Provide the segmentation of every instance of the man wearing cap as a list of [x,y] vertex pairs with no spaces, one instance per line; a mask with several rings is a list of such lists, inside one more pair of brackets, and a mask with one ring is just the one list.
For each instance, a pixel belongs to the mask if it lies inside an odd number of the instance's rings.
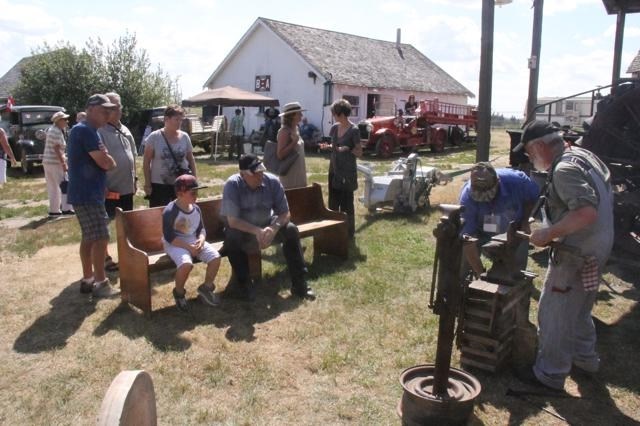
[[110,102],[116,106],[110,110],[108,122],[98,130],[99,136],[116,163],[116,167],[106,173],[107,195],[106,193],[105,207],[109,218],[114,218],[116,206],[125,211],[133,210],[133,197],[136,191],[136,169],[135,165],[136,147],[134,139],[128,128],[121,123],[122,111],[121,96],[114,92],[106,94]]
[[67,195],[61,191],[61,183],[66,180],[67,166],[67,161],[65,156],[66,146],[64,132],[68,125],[68,115],[61,111],[57,111],[51,118],[53,125],[47,130],[44,150],[43,153],[43,166],[49,201],[49,218],[55,218],[63,215],[74,215],[72,206],[67,201]]
[[104,264],[109,236],[107,215],[105,209],[106,171],[116,168],[116,163],[102,142],[97,130],[108,122],[110,109],[116,106],[104,94],[95,94],[88,99],[86,113],[86,121],[73,127],[69,135],[68,154],[68,172],[69,176],[68,193],[68,202],[73,205],[81,228],[82,238],[80,245],[80,255],[83,271],[80,289],[83,293],[93,292],[94,296],[104,296],[110,293],[109,281],[106,277]]
[[530,242],[541,247],[554,243],[550,253],[550,258],[538,310],[538,351],[534,367],[517,372],[520,378],[531,383],[541,384],[553,389],[562,390],[566,377],[573,367],[593,374],[599,370],[599,357],[595,350],[596,338],[595,328],[591,316],[591,311],[596,298],[601,272],[613,246],[613,199],[609,171],[605,164],[591,152],[578,147],[565,145],[560,130],[549,123],[541,121],[532,121],[524,129],[521,142],[513,151],[524,149],[537,170],[548,171],[549,175],[545,187],[546,203],[543,213],[545,226],[531,233]]
[[[463,255],[476,276],[480,276],[484,270],[480,257],[480,252],[478,247],[490,240],[492,236],[506,232],[511,222],[516,222],[518,229],[529,234],[529,215],[539,195],[539,189],[536,183],[522,172],[505,168],[495,169],[489,162],[479,162],[472,168],[469,180],[462,189],[460,197],[460,203],[464,208],[462,215],[464,221],[461,233],[463,237],[468,237],[463,245]],[[519,270],[526,269],[528,253],[528,242],[524,239],[515,251]]]
[[315,293],[308,286],[305,279],[306,269],[301,249],[298,229],[290,220],[289,209],[284,190],[277,177],[265,172],[265,168],[261,161],[253,154],[244,154],[239,161],[239,173],[231,176],[224,184],[221,213],[226,219],[224,249],[227,253],[242,297],[252,301],[255,297],[255,289],[250,279],[248,254],[266,248],[274,241],[283,244],[283,250],[292,284],[291,291],[294,296],[311,300],[315,300]]

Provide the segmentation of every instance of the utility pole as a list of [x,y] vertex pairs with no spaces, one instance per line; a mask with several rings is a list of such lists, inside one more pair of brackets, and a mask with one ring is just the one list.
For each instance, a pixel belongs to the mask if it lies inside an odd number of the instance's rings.
[[529,81],[529,89],[527,101],[526,123],[535,119],[535,108],[537,104],[537,97],[539,76],[542,28],[543,10],[543,6],[544,0],[534,0],[534,15],[532,35],[532,40],[531,55],[529,59],[530,78]]
[[489,157],[490,141],[491,107],[492,83],[493,43],[494,21],[494,0],[482,0],[481,44],[480,70],[479,81],[478,116],[477,143],[476,162],[488,161]]

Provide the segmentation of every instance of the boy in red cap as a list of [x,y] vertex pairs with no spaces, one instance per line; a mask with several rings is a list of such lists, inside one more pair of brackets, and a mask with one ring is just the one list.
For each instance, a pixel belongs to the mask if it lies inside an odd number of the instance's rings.
[[203,284],[198,287],[198,294],[203,303],[217,307],[220,303],[220,296],[214,293],[215,287],[214,281],[220,265],[220,253],[205,241],[206,233],[203,223],[200,209],[196,203],[197,195],[197,190],[204,187],[199,185],[195,177],[191,175],[185,174],[176,178],[174,185],[177,198],[168,204],[163,211],[163,244],[166,252],[176,264],[175,286],[173,293],[177,308],[182,311],[188,311],[188,305],[185,297],[186,291],[184,287],[187,279],[193,267],[193,258],[196,258],[207,264],[206,276]]

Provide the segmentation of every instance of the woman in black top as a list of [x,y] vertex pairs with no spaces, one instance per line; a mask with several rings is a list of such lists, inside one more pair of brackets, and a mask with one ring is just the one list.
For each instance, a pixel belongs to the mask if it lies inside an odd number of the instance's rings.
[[405,104],[405,114],[410,115],[414,115],[416,110],[418,106],[418,104],[415,99],[415,95],[410,95],[408,100]]
[[331,144],[320,144],[321,150],[331,150],[331,154],[329,170],[329,209],[345,212],[348,217],[348,230],[350,239],[354,237],[355,231],[354,192],[357,188],[357,177],[356,158],[362,156],[362,150],[358,127],[348,119],[352,109],[350,103],[344,99],[340,99],[332,104],[331,110],[335,123],[330,130]]

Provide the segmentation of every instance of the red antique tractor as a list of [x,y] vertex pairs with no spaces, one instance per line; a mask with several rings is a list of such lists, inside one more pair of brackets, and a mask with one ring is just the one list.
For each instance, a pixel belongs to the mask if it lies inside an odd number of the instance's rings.
[[381,158],[389,158],[398,148],[407,153],[418,150],[419,148],[429,146],[432,152],[442,152],[447,143],[458,146],[465,142],[470,142],[476,139],[469,133],[476,130],[477,124],[477,110],[472,106],[440,102],[436,99],[421,101],[415,115],[405,116],[399,114],[395,116],[375,117],[362,121],[358,125],[360,131],[362,147],[365,152],[373,152]]

